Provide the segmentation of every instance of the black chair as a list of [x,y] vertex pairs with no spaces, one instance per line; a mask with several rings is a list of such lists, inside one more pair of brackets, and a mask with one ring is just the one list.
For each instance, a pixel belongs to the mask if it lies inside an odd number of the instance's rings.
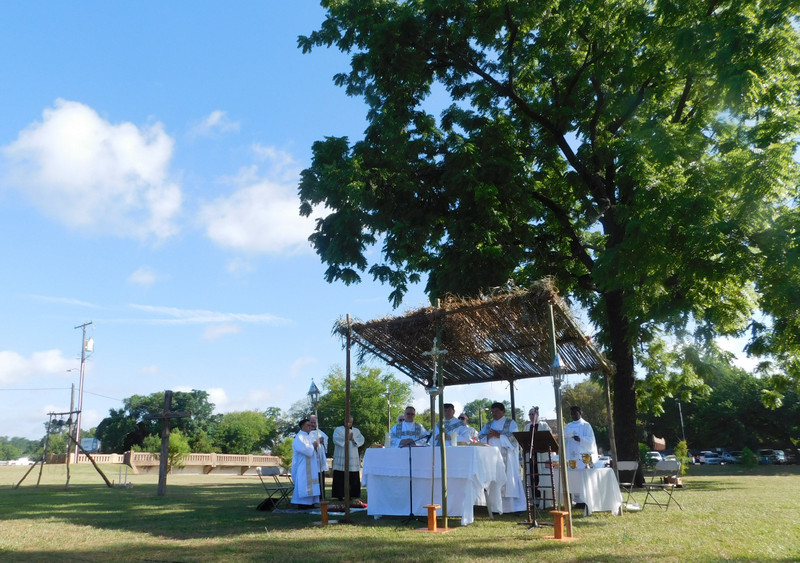
[[[290,475],[282,476],[280,467],[257,467],[257,473],[268,496],[256,507],[260,510],[272,510],[283,505],[289,507],[294,489],[294,484]],[[282,482],[281,478],[287,479]]]

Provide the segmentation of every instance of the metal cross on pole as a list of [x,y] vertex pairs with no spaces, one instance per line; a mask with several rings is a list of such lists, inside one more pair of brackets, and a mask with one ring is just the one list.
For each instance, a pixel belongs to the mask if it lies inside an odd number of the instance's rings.
[[173,392],[170,390],[166,390],[164,408],[163,412],[150,414],[143,417],[144,420],[161,420],[163,424],[161,435],[161,449],[159,461],[159,467],[158,496],[165,496],[166,492],[166,485],[167,465],[169,450],[170,420],[174,418],[185,418],[190,416],[190,413],[186,411],[172,411],[172,404]]
[[[440,336],[440,330],[438,330],[431,350],[422,354],[433,358],[432,386],[427,390],[431,397],[431,414],[432,418],[431,443],[432,447],[431,506],[434,506],[435,472],[435,461],[433,453],[435,442],[433,438],[435,434],[434,427],[436,423],[434,418],[435,414],[435,398],[438,394],[439,402],[439,439],[441,458],[442,517],[445,530],[448,524],[447,495],[447,471],[444,426],[442,422],[443,400],[443,383],[441,357],[447,354],[448,350],[439,348]],[[431,525],[429,521],[429,530]]]

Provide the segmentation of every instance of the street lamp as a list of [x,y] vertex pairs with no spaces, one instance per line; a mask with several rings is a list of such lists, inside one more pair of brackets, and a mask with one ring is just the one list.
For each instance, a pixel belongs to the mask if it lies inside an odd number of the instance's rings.
[[312,379],[311,385],[307,394],[309,398],[311,404],[316,414],[317,407],[319,402],[320,394],[319,390]]
[[[314,412],[314,416],[316,421],[316,426],[314,432],[314,437],[315,441],[318,441],[320,437],[320,428],[319,419],[317,413],[317,409],[320,398],[320,392],[313,380],[307,394]],[[322,446],[317,449],[320,463],[320,486],[321,498],[325,500],[325,492],[323,482],[322,480],[324,477],[322,472],[323,462],[327,455]]]

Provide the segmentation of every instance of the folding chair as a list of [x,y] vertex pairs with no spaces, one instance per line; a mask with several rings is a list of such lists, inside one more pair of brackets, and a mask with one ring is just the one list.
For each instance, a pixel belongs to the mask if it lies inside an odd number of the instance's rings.
[[635,482],[635,478],[639,465],[639,461],[619,461],[617,464],[617,469],[619,477],[619,484],[622,494],[627,494],[624,504],[625,507],[631,509],[637,510],[640,508],[636,502],[631,506],[630,501],[632,496],[632,492]]
[[[678,484],[678,477],[680,474],[681,462],[676,460],[668,461],[666,460],[657,462],[653,470],[650,482],[644,484],[643,486],[646,491],[646,496],[642,508],[649,504],[654,504],[666,510],[673,501],[682,511],[682,507],[674,496],[674,492]],[[659,494],[663,493],[665,495],[660,502],[654,493]]]
[[260,510],[272,510],[282,505],[289,506],[292,498],[294,488],[294,484],[290,476],[286,476],[289,481],[281,481],[281,467],[257,467],[257,473],[268,496],[256,507]]

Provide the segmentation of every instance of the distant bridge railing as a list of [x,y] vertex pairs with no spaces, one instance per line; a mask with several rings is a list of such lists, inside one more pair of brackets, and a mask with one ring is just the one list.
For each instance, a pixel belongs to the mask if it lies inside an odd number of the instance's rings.
[[[184,468],[197,467],[202,467],[202,472],[206,474],[218,469],[237,469],[241,475],[250,469],[261,466],[281,466],[281,461],[278,456],[270,455],[201,453],[192,453],[183,457],[180,463]],[[96,463],[123,464],[130,466],[134,473],[154,471],[158,471],[160,454],[136,451],[129,451],[122,454],[113,454],[91,453],[92,457]],[[66,454],[49,454],[46,462],[51,464],[66,463]],[[89,463],[88,457],[84,454],[79,454],[77,463]],[[173,472],[179,469],[174,467]]]

